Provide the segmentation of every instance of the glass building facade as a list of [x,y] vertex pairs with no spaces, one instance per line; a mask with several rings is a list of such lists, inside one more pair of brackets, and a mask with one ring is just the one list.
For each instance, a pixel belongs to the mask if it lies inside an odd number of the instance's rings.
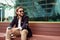
[[[29,20],[32,21],[49,21],[47,22],[51,21],[55,22],[54,21],[58,22],[57,21],[59,22],[60,20],[60,7],[59,3],[60,5],[60,0],[14,0],[14,3],[12,0],[11,2],[15,5],[9,8],[16,10],[14,9],[18,6],[23,6],[25,11],[25,13],[28,17],[29,15]],[[14,10],[13,12],[14,14],[13,13],[12,18],[15,14]],[[6,13],[5,12],[5,14],[6,14]],[[12,14],[12,13],[11,12],[11,14]]]

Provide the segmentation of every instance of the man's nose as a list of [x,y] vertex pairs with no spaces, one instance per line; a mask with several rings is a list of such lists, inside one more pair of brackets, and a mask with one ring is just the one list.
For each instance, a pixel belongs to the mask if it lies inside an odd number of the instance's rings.
[[22,14],[24,13],[23,11]]

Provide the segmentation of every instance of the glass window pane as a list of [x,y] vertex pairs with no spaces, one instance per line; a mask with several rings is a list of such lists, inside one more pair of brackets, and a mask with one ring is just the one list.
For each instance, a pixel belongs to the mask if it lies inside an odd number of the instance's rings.
[[[4,0],[2,1],[0,1],[0,7],[3,8],[2,11],[3,12],[2,17],[2,21],[4,21],[7,17],[8,19],[8,21],[11,22],[11,18],[12,20],[15,14],[15,8],[18,6],[23,6],[25,10],[25,14],[29,16],[29,20],[32,21],[57,21],[55,22],[60,21],[60,0],[7,0],[9,1]],[[1,20],[1,9],[0,11],[0,22]],[[9,2],[10,2],[10,3],[9,4]],[[6,17],[6,15],[7,15],[7,16]]]

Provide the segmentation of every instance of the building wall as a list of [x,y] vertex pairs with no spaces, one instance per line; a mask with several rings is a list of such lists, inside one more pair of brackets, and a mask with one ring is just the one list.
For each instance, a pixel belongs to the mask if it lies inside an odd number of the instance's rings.
[[[25,11],[25,14],[29,16],[29,19],[30,21],[53,21],[54,22],[54,21],[58,21],[59,22],[60,21],[60,5],[59,4],[60,4],[60,0],[14,0],[14,1],[10,1],[11,3],[15,3],[13,7],[12,4],[8,5],[9,3],[8,4],[4,6],[4,13],[3,16],[4,16],[4,18],[9,18],[9,20],[11,20],[15,14],[15,11],[14,11],[17,6],[23,6]],[[7,2],[6,2],[7,3]],[[8,5],[8,6],[7,5]],[[6,16],[7,15],[7,16]]]

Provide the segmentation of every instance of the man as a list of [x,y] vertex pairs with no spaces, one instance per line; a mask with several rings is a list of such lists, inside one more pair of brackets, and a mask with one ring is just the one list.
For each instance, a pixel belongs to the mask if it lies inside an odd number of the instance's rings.
[[5,39],[7,40],[11,40],[11,37],[16,36],[14,37],[18,36],[21,36],[21,40],[26,40],[28,38],[26,37],[31,37],[32,35],[32,33],[29,27],[28,26],[28,15],[27,17],[24,13],[24,9],[23,8],[19,6],[19,7],[16,8],[16,16],[14,16],[14,18],[10,24],[9,28],[8,26],[6,31],[6,35]]

